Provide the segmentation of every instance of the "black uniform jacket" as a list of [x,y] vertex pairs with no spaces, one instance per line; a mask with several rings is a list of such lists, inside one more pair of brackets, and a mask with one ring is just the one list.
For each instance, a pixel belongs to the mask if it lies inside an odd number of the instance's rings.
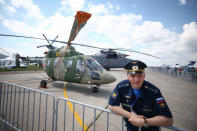
[[[143,85],[141,89],[141,96],[136,100],[135,101],[136,97],[133,91],[133,89],[129,81],[130,80],[123,80],[116,86],[109,100],[109,105],[114,106],[119,106],[121,103],[122,108],[130,112],[132,111],[136,113],[138,115],[142,115],[148,118],[150,118],[159,115],[165,116],[169,118],[172,118],[172,115],[168,107],[166,102],[159,89],[155,86],[147,81],[144,81]],[[126,118],[124,118],[126,123],[127,128],[128,128],[132,131],[138,131],[138,127],[136,127],[130,124]],[[159,127],[155,127],[151,126],[147,128],[142,128],[142,131],[159,131]]]

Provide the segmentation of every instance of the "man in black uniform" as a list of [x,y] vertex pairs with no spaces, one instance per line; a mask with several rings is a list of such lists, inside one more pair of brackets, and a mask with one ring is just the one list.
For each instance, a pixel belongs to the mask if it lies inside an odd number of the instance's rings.
[[[147,81],[143,80],[145,79],[145,72],[146,64],[142,62],[137,60],[133,60],[126,65],[125,68],[127,71],[127,75],[128,79],[122,81],[118,84],[116,86],[110,98],[109,103],[109,108],[111,111],[124,117],[126,123],[127,131],[138,131],[138,127],[142,127],[141,130],[144,131],[159,131],[159,126],[170,126],[173,124],[173,120],[172,115],[165,101],[165,100],[160,91],[157,87]],[[119,106],[121,103],[121,107]]]

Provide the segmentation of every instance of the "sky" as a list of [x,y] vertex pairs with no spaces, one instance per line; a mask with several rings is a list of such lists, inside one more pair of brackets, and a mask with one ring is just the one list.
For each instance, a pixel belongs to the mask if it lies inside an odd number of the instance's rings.
[[[69,41],[68,40],[76,12],[80,10],[88,12],[92,14],[92,16],[81,30],[73,42],[76,43],[106,48],[123,48],[148,53],[155,56],[158,56],[159,58],[150,57],[145,55],[127,52],[120,52],[131,55],[128,58],[140,60],[151,66],[172,65],[178,64],[181,65],[187,65],[191,61],[197,61],[197,0],[106,0],[46,0],[0,0],[0,34],[24,35],[43,38],[42,34],[45,34],[48,39],[54,39],[58,34],[58,39],[56,40]],[[44,56],[44,52],[48,48],[37,48],[37,46],[47,44],[47,41],[20,38],[0,37],[0,48],[9,52],[18,53],[22,56]],[[86,55],[91,55],[99,52],[99,50],[85,47],[75,46],[76,50]],[[58,43],[54,43],[54,46],[60,47],[65,45]]]

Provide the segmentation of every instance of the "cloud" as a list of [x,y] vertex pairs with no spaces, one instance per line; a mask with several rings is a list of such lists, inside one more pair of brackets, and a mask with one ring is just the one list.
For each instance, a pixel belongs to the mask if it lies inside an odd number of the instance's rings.
[[9,6],[5,7],[5,11],[6,9],[11,16],[12,14],[17,12],[15,8],[12,6]]
[[79,10],[83,9],[85,1],[83,0],[62,0],[61,3],[63,7],[62,6],[61,10],[72,10],[70,11],[75,12]]
[[103,4],[97,5],[96,5],[89,3],[88,7],[90,8],[89,11],[90,13],[91,11],[91,15],[92,13],[94,17],[95,16],[104,14],[108,14],[109,12],[107,7],[105,7],[107,6]]
[[116,6],[116,10],[119,11],[120,10],[120,6]]
[[107,2],[107,5],[109,9],[112,9],[113,7],[113,5],[109,2]]
[[31,34],[28,32],[34,32],[35,28],[30,25],[28,25],[28,24],[24,22],[20,22],[16,20],[6,19],[5,18],[2,20],[2,24],[5,26],[10,30],[17,33],[22,34]]
[[186,4],[186,0],[178,0],[181,5],[185,5]]
[[197,39],[197,24],[196,22],[192,22],[188,24],[185,24],[183,27],[184,32],[182,33],[180,37],[180,41],[181,45],[185,47],[185,51],[186,50],[189,52],[193,53],[197,52],[197,45],[196,47]]
[[11,1],[11,5],[15,8],[19,8],[21,7],[25,9],[26,10],[28,11],[25,13],[26,17],[32,17],[38,19],[43,19],[43,16],[38,6],[33,3],[32,0],[9,0]]
[[48,17],[50,18],[40,20],[38,23],[39,24],[34,25],[24,22],[19,21],[12,19],[5,19],[5,17],[2,21],[2,24],[8,28],[10,30],[17,33],[18,34],[25,35],[29,35],[34,36],[41,37],[40,35],[44,33],[45,35],[46,33],[48,37],[51,38],[55,37],[58,33],[59,37],[61,37],[65,39],[67,35],[68,36],[69,35],[71,27],[72,27],[72,23],[74,19],[74,17],[65,17],[59,13],[54,14],[54,16]]
[[5,1],[4,0],[0,0],[0,5],[5,5]]
[[94,30],[97,36],[100,36],[100,40],[97,42],[90,42],[94,40],[91,38],[91,34],[85,36],[91,41],[88,43],[94,46],[98,45],[99,47],[110,48],[125,48],[133,50],[136,50],[154,55],[160,57],[160,59],[151,58],[151,57],[143,55],[131,53],[131,58],[136,59],[140,59],[146,61],[149,65],[175,64],[178,63],[182,65],[186,65],[188,61],[193,60],[197,60],[197,56],[196,52],[197,46],[196,47],[197,40],[196,33],[197,35],[196,23],[192,22],[183,26],[184,31],[180,34],[172,31],[164,27],[164,26],[161,22],[147,21],[142,21],[142,16],[133,14],[123,14],[119,16],[107,14],[101,16],[94,16],[89,22],[86,26],[90,26],[87,30],[91,32]]

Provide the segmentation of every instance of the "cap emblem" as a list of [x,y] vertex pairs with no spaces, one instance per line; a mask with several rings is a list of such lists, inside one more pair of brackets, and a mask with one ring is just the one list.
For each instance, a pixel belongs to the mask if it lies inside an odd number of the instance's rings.
[[138,66],[133,66],[132,69],[134,70],[138,70]]
[[135,64],[137,63],[137,61],[133,61],[130,63]]

